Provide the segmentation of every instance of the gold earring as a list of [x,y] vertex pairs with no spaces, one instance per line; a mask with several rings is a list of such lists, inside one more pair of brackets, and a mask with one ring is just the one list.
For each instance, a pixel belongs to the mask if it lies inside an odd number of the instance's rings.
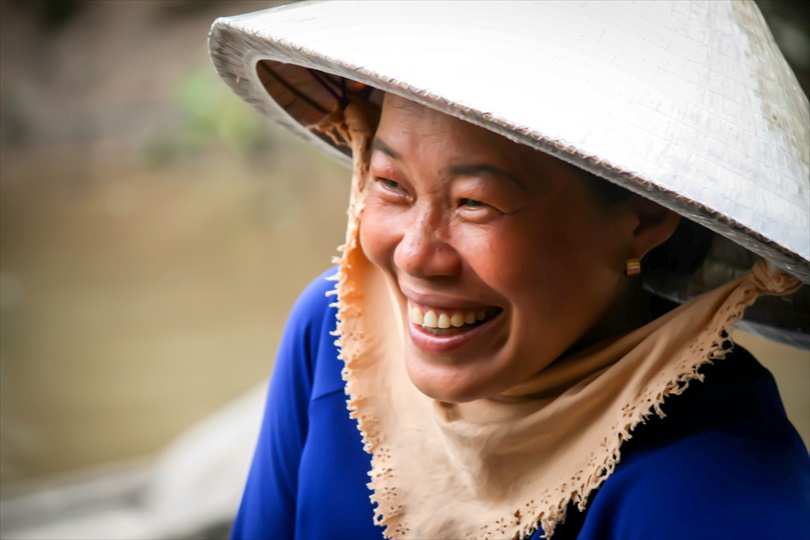
[[626,276],[633,276],[637,275],[641,273],[641,263],[640,258],[629,258],[626,263]]

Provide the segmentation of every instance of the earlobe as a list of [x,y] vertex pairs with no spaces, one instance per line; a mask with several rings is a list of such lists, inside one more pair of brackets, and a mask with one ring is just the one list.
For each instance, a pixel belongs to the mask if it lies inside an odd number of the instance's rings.
[[680,223],[680,215],[654,202],[635,195],[633,205],[638,221],[633,234],[633,252],[630,257],[641,258],[650,251],[670,238]]

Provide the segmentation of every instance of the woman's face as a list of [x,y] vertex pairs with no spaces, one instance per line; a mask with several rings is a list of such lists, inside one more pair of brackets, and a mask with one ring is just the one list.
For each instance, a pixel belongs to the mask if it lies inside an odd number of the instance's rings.
[[425,394],[441,401],[460,402],[495,396],[534,375],[573,346],[602,336],[627,281],[624,272],[626,259],[637,255],[632,238],[639,221],[622,203],[609,209],[598,207],[583,180],[560,161],[478,127],[389,94],[385,101],[371,156],[372,185],[361,222],[361,245],[368,258],[388,275],[395,286],[406,327],[405,362],[412,381]]

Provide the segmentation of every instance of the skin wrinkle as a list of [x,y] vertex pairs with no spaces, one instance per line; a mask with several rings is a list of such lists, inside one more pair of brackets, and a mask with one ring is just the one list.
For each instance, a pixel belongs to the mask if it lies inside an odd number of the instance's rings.
[[[493,165],[487,164],[472,164],[468,165],[454,165],[449,167],[448,174],[450,177],[459,176],[478,176],[486,174],[490,174],[508,179],[521,187],[523,191],[528,192],[527,188],[522,181],[507,171]],[[402,161],[402,156],[394,150],[378,136],[375,136],[372,145],[372,152],[377,151],[382,152],[397,161]]]
[[677,215],[635,195],[610,207],[599,206],[588,193],[587,182],[557,160],[465,122],[389,94],[385,100],[370,162],[372,183],[360,230],[360,242],[369,259],[384,271],[396,286],[408,336],[406,290],[482,303],[503,309],[489,332],[463,353],[433,353],[420,350],[411,339],[406,339],[406,366],[415,386],[432,398],[455,402],[494,396],[540,371],[557,358],[613,334],[625,332],[650,320],[641,288],[623,275],[626,258],[643,254],[666,239],[678,223]]

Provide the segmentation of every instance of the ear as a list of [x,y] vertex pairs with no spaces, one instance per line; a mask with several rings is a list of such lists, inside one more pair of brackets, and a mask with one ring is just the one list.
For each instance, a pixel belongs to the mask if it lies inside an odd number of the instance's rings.
[[631,241],[632,252],[627,258],[641,258],[650,251],[664,242],[672,235],[680,222],[680,215],[654,202],[635,194],[631,203],[631,208],[637,220]]

